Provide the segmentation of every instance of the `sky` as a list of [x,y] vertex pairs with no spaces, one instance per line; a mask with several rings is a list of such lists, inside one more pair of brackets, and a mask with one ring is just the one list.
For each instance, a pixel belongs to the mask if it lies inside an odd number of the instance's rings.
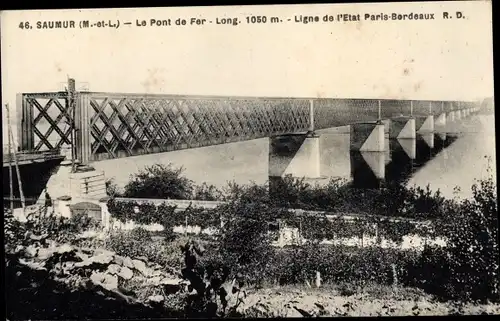
[[[77,81],[77,88],[84,86],[92,91],[111,92],[245,96],[265,96],[466,100],[493,96],[493,59],[491,2],[486,1],[463,2],[321,5],[115,9],[40,11],[1,11],[1,40],[2,104],[9,103],[14,115],[16,93],[60,91],[69,75]],[[118,28],[66,29],[36,30],[36,21],[62,20],[122,21],[151,20],[184,18],[188,20],[187,26],[139,27],[122,25]],[[306,24],[293,22],[296,16],[349,14],[388,13],[402,13],[418,12],[435,14],[436,20],[400,21],[323,22]],[[204,18],[215,22],[216,18],[239,17],[240,25],[219,25],[189,26],[190,17]],[[247,24],[245,17],[251,15],[279,16],[284,23]],[[442,11],[463,11],[464,19],[442,20]],[[19,28],[20,22],[29,21],[35,28],[28,30]],[[2,110],[2,117],[5,125],[5,114]]]

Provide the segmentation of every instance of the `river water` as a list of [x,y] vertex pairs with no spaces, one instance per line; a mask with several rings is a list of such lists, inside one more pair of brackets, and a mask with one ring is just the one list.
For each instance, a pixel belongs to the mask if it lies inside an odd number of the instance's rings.
[[[488,177],[488,167],[496,180],[494,116],[477,115],[448,125],[448,132],[445,138],[440,135],[434,135],[434,148],[430,148],[420,136],[416,145],[416,158],[412,159],[407,155],[412,153],[411,148],[400,148],[407,143],[398,144],[386,139],[388,150],[382,158],[375,158],[384,163],[385,179],[400,181],[407,185],[430,186],[433,191],[438,189],[447,197],[471,197],[471,185],[478,179]],[[113,177],[118,186],[122,187],[129,181],[129,176],[145,166],[157,163],[172,164],[176,167],[184,167],[184,175],[198,184],[205,182],[222,188],[229,180],[241,184],[247,184],[251,182],[262,184],[269,180],[269,138],[263,138],[249,141],[164,153],[97,162],[93,166],[99,170],[104,170],[107,178]],[[316,180],[319,184],[335,177],[351,180],[361,173],[353,173],[353,162],[349,150],[349,127],[318,130],[320,136],[320,170],[322,179]],[[461,189],[458,193],[454,191],[455,187]],[[370,171],[369,166],[361,171]]]

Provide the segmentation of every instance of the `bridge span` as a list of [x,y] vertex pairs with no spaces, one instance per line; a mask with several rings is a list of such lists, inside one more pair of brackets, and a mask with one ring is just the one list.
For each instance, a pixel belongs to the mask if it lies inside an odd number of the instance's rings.
[[87,164],[95,161],[171,151],[288,134],[310,132],[320,129],[393,119],[393,131],[400,137],[409,131],[403,130],[408,118],[415,119],[415,126],[431,130],[444,124],[449,119],[465,116],[479,108],[479,102],[451,101],[434,101],[362,99],[252,97],[192,96],[112,93],[75,91],[75,81],[70,79],[67,92],[19,93],[17,99],[19,143],[22,151],[37,152],[46,150],[70,148],[74,134],[75,152],[80,163]]

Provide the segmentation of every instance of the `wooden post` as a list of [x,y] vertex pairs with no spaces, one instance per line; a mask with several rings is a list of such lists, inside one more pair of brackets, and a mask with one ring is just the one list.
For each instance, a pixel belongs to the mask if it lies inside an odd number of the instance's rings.
[[411,99],[410,104],[410,116],[414,115],[413,114],[413,102]]
[[381,100],[378,100],[378,120],[381,120]]
[[17,138],[18,146],[22,149],[24,149],[24,137],[23,133],[24,129],[24,119],[23,96],[21,93],[17,93],[19,94],[16,94],[16,111],[17,133]]
[[10,194],[9,194],[11,199],[10,204],[11,214],[15,213],[14,212],[14,202],[13,197],[14,199],[13,190],[13,186],[12,167],[12,151],[11,140],[11,136],[8,128],[8,155],[9,163],[8,167],[9,171],[9,190]]
[[21,203],[23,210],[24,213],[25,211],[25,200],[22,185],[21,177],[16,155],[15,150],[14,136],[13,133],[10,120],[10,114],[9,105],[7,104],[5,105],[6,109],[6,113],[8,124],[8,135],[10,136],[14,151],[14,153],[12,153],[14,160],[16,171],[18,183],[19,192],[20,192]]
[[299,245],[302,245],[303,241],[302,243],[302,216],[300,216],[299,221]]
[[318,289],[321,285],[321,276],[319,271],[316,271],[316,286]]

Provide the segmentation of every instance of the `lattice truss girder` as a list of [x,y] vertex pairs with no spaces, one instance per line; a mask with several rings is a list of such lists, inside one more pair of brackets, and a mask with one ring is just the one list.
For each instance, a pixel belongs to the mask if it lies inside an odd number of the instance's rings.
[[378,116],[378,102],[373,100],[353,99],[318,99],[314,101],[314,125],[315,129],[321,129],[339,126],[344,126],[348,124],[358,122],[370,120],[376,120]]
[[92,110],[90,125],[92,154],[107,153],[113,158],[117,158],[117,151],[124,151],[129,155],[134,155],[138,149],[148,153],[153,148],[161,150],[172,150],[179,149],[183,146],[202,146],[223,143],[229,141],[266,137],[270,135],[306,131],[309,125],[309,101],[296,99],[187,99],[120,97],[91,97],[88,101]]
[[381,118],[389,118],[397,116],[409,116],[413,114],[412,107],[412,102],[408,100],[381,100]]
[[55,93],[48,95],[42,95],[30,94],[24,95],[24,102],[32,112],[33,117],[31,120],[31,124],[34,136],[34,151],[50,150],[69,147],[71,146],[71,141],[72,121],[71,112],[68,107],[66,95]]

